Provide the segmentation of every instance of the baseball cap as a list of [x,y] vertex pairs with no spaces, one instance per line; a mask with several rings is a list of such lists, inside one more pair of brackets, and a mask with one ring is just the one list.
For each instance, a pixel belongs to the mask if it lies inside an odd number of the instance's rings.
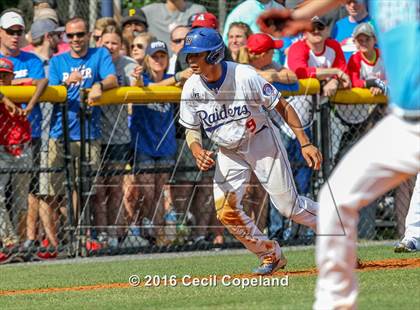
[[155,40],[151,42],[150,43],[146,49],[146,55],[152,55],[159,51],[160,51],[164,52],[168,54],[168,50],[166,45],[165,42],[159,40]]
[[50,32],[58,31],[58,26],[53,20],[49,19],[42,19],[36,21],[32,24],[30,32],[31,32],[31,38],[33,39],[37,39],[43,36],[47,33],[52,33]]
[[53,21],[57,24],[59,23],[58,16],[55,10],[50,8],[41,8],[43,9],[36,10],[34,14],[34,21],[45,19],[49,19]]
[[281,40],[274,40],[268,35],[264,33],[260,33],[256,34],[253,34],[248,37],[247,44],[248,51],[255,54],[260,54],[266,52],[271,49],[278,49],[282,47],[283,47],[283,41]]
[[361,34],[364,34],[370,37],[374,37],[375,35],[374,29],[370,23],[362,23],[358,25],[357,25],[354,30],[352,36],[354,38]]
[[144,24],[147,29],[148,27],[147,19],[143,10],[134,8],[129,9],[125,10],[124,14],[122,15],[126,16],[122,18],[122,27],[126,26],[124,25],[130,22],[136,22]]
[[11,12],[8,12],[2,15],[0,19],[0,27],[7,29],[13,26],[18,25],[23,27],[24,29],[25,27],[24,21],[22,17],[22,16],[15,12]]
[[324,27],[325,27],[329,24],[328,23],[326,19],[322,17],[314,16],[311,20],[312,24],[316,24],[321,25]]
[[0,72],[3,72],[14,73],[14,68],[13,64],[9,59],[5,58],[0,58]]
[[218,27],[218,22],[217,18],[214,14],[210,13],[202,13],[194,15],[193,14],[193,19],[191,25],[192,28],[202,27],[206,28],[210,28],[217,29]]

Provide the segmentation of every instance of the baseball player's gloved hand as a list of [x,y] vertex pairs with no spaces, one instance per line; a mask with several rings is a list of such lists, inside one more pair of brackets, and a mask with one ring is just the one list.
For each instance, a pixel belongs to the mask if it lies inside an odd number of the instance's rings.
[[312,25],[311,21],[303,20],[293,20],[291,15],[292,11],[288,9],[271,9],[262,13],[257,20],[257,23],[261,31],[269,34],[275,37],[293,36],[302,31],[310,30],[312,29]]
[[308,165],[310,167],[315,170],[319,170],[321,166],[322,160],[322,155],[318,148],[311,144],[306,146],[305,146],[301,148],[302,154]]

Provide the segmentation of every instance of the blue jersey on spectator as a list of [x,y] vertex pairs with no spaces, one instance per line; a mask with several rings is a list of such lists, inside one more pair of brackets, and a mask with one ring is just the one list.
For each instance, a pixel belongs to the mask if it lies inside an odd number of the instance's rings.
[[[153,103],[151,104],[134,106],[130,126],[133,147],[136,151],[149,156],[158,157],[175,156],[177,146],[176,144],[174,120],[174,106],[170,103]],[[144,85],[146,86],[153,82],[145,72],[143,75]],[[163,77],[164,80],[172,76],[171,75],[165,74]]]
[[[14,66],[14,79],[31,78],[36,80],[40,79],[45,78],[45,74],[42,62],[37,56],[31,53],[20,51],[19,55],[15,57],[11,56],[5,57],[13,62]],[[31,123],[32,134],[32,138],[41,138],[42,128],[41,130],[42,115],[41,110],[39,104],[36,104],[28,118]],[[3,57],[0,53],[0,57]]]
[[332,30],[331,34],[331,38],[333,38],[339,42],[343,51],[347,63],[353,53],[357,51],[357,49],[353,41],[352,35],[353,31],[358,24],[372,21],[369,15],[359,21],[355,22],[350,21],[349,17],[346,17],[337,21]]
[[[72,71],[79,71],[82,76],[82,83],[72,84],[67,88],[68,111],[69,132],[71,141],[80,141],[80,121],[79,117],[80,103],[80,94],[79,92],[81,88],[91,88],[95,82],[99,82],[110,75],[116,75],[115,68],[109,51],[105,48],[89,48],[87,53],[84,57],[78,58],[73,58],[69,52],[55,56],[50,60],[49,85],[61,85],[68,78]],[[97,139],[101,137],[100,127],[100,120],[101,112],[100,107],[92,107],[91,127],[89,128],[86,120],[86,138],[91,139]],[[55,139],[61,138],[63,134],[62,125],[62,112],[61,108],[55,104],[51,121],[50,138]]]
[[407,0],[393,1],[370,0],[369,3],[369,8],[375,23],[380,46],[383,58],[390,89],[391,105],[398,114],[409,116],[420,116],[420,63],[419,59],[420,43],[420,25],[418,13],[420,9],[420,5],[418,1]]

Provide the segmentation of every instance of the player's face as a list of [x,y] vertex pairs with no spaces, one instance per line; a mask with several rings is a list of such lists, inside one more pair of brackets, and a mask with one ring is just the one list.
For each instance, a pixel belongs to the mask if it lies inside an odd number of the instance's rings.
[[118,59],[122,44],[121,39],[116,33],[107,33],[102,36],[101,41],[102,45],[107,48],[110,52],[113,60]]
[[11,51],[15,51],[19,49],[21,39],[24,33],[24,30],[22,26],[18,25],[14,25],[6,29],[0,28],[0,41],[2,46]]
[[206,61],[205,59],[207,55],[207,52],[201,52],[203,53],[189,54],[188,53],[187,60],[187,61],[194,74],[201,74],[209,65]]
[[245,46],[247,43],[247,38],[244,29],[237,27],[232,27],[228,34],[228,48],[234,53],[240,52],[239,51],[240,47]]
[[82,54],[87,51],[88,47],[89,38],[89,34],[88,31],[85,26],[85,23],[81,21],[77,21],[77,22],[70,23],[66,25],[66,35],[69,41],[72,51],[76,53],[77,54]]
[[376,41],[375,37],[368,36],[364,34],[359,34],[355,39],[355,43],[357,48],[362,52],[368,52],[374,50],[374,49],[376,42]]

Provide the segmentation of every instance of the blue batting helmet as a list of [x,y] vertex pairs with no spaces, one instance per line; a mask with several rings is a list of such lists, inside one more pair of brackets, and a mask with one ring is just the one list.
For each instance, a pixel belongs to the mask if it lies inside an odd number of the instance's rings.
[[223,40],[221,36],[216,30],[209,28],[195,28],[190,31],[185,38],[184,45],[181,52],[186,55],[190,54],[194,54],[208,51],[209,53],[206,58],[206,62],[210,64],[216,64],[220,62],[224,57],[225,46]]

